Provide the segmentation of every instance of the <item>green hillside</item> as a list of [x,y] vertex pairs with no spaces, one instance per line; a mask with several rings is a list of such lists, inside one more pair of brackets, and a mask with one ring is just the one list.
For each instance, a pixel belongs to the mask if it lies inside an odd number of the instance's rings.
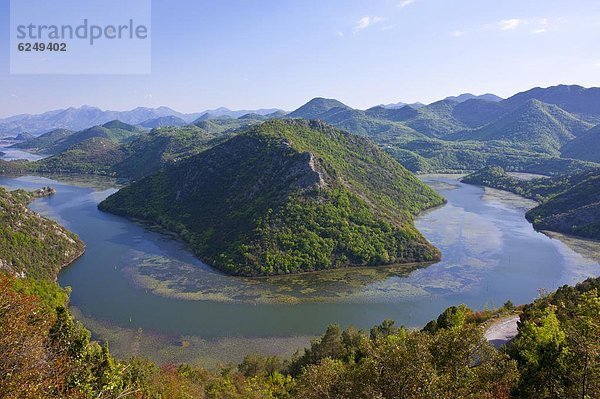
[[337,100],[333,99],[318,98],[314,98],[296,110],[287,115],[290,118],[317,119],[324,120],[323,115],[328,112],[334,109],[351,109],[351,108]]
[[449,100],[442,100],[418,109],[415,117],[405,121],[405,124],[415,130],[429,137],[442,137],[452,133],[465,130],[467,126],[458,120],[454,118],[453,113],[454,108],[459,103]]
[[452,115],[454,118],[470,128],[475,128],[483,126],[499,118],[503,114],[507,112],[506,107],[496,101],[489,101],[481,99],[470,99],[455,105],[452,111]]
[[564,145],[561,149],[561,156],[569,158],[573,158],[591,162],[600,163],[600,125],[597,126],[582,134],[573,140]]
[[120,142],[130,138],[143,132],[141,129],[118,121],[112,121],[100,126],[97,126],[77,132],[57,142],[46,150],[44,151],[53,155],[66,150],[77,144],[94,137],[107,139],[116,142]]
[[61,268],[67,265],[80,256],[84,249],[84,245],[75,235],[56,223],[37,214],[27,208],[28,203],[34,198],[33,194],[20,190],[10,192],[0,187],[0,270],[21,276],[37,279],[54,280]]
[[75,133],[66,129],[55,129],[51,131],[43,134],[38,137],[32,138],[28,140],[15,144],[11,147],[15,148],[24,149],[36,153],[38,152],[43,153],[54,145],[58,142]]
[[[154,173],[167,164],[174,163],[198,153],[217,144],[235,133],[226,129],[212,129],[208,131],[193,125],[182,127],[167,127],[154,129],[150,132],[133,136],[125,142],[120,142],[104,137],[93,137],[77,143],[57,154],[34,162],[15,161],[9,162],[0,160],[0,174],[49,173],[92,174],[119,177],[129,179],[136,179]],[[210,126],[216,126],[212,120]]]
[[571,185],[564,192],[553,197],[539,206],[529,211],[526,215],[527,219],[538,229],[555,231],[595,239],[600,239],[600,172],[596,172],[577,184]]
[[102,138],[118,142],[123,142],[130,138],[143,132],[143,129],[115,120],[102,125],[96,126],[77,132],[73,132],[63,129],[57,129],[47,133],[37,138],[29,140],[20,144],[19,148],[27,149],[28,151],[49,154],[57,154],[66,150],[77,144],[92,138]]
[[140,136],[134,140],[121,146],[124,156],[115,163],[111,169],[112,173],[118,176],[128,178],[139,178],[156,172],[162,166],[178,162],[186,158],[197,154],[219,143],[234,134],[226,129],[217,129],[214,120],[208,123],[201,125],[209,129],[205,129],[195,126],[187,126],[178,128],[170,127],[155,129],[148,133]]
[[523,146],[500,142],[461,141],[457,142],[433,139],[416,140],[396,145],[388,145],[384,149],[412,172],[434,172],[447,171],[456,172],[477,170],[490,166],[499,166],[510,171],[534,173],[548,175],[561,175],[580,172],[600,167],[598,164],[578,160],[555,157],[550,155],[533,152]]
[[108,138],[102,137],[93,137],[75,144],[69,148],[57,154],[35,162],[30,163],[30,171],[46,173],[92,174],[107,175],[111,176],[116,174],[113,169],[114,165],[122,161],[125,157],[125,152],[120,144]]
[[151,220],[179,233],[190,245],[197,255],[214,266],[231,274],[258,275],[292,273],[348,266],[373,265],[418,261],[431,261],[439,258],[439,252],[427,242],[412,225],[413,216],[423,210],[442,203],[443,199],[413,176],[389,156],[365,139],[344,133],[323,123],[294,120],[274,120],[255,127],[211,149],[124,188],[101,203],[100,209],[122,215]]
[[586,88],[576,85],[559,85],[545,88],[537,87],[517,94],[503,101],[502,104],[510,109],[514,109],[533,99],[549,104],[553,104],[568,112],[578,115],[587,120],[594,121],[600,119],[600,88],[594,87],[590,88]]
[[533,151],[546,153],[550,155],[558,156],[560,147],[591,127],[589,123],[583,121],[556,106],[545,104],[537,100],[531,100],[515,110],[504,115],[496,121],[478,129],[449,136],[450,139],[459,140],[498,141],[519,144]]

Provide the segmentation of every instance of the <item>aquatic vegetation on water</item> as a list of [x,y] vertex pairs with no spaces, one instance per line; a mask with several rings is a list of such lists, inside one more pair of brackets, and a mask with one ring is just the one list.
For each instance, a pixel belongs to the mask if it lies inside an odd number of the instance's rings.
[[[332,271],[285,276],[257,278],[233,277],[224,275],[205,266],[200,266],[160,256],[150,256],[138,254],[133,256],[122,271],[136,285],[158,295],[189,300],[205,300],[221,302],[254,303],[283,303],[357,301],[366,302],[389,299],[398,296],[398,287],[391,283],[381,284],[395,277],[406,277],[412,270],[427,266],[422,264],[401,265],[372,268],[350,268]],[[402,282],[402,294],[424,294],[419,288]]]

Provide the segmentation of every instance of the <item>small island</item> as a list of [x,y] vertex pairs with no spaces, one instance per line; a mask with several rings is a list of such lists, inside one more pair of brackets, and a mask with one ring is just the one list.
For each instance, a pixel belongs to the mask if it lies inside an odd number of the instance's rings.
[[39,198],[51,196],[55,194],[56,194],[56,189],[55,189],[51,187],[47,186],[39,189],[37,189],[31,192],[34,198]]

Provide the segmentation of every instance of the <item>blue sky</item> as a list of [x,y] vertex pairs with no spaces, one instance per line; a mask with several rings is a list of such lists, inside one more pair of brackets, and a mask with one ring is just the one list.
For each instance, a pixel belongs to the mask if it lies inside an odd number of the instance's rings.
[[[95,105],[105,109],[123,110],[141,106],[168,106],[185,113],[223,106],[233,108],[281,107],[290,111],[315,96],[332,97],[356,108],[366,108],[380,103],[421,101],[428,102],[464,92],[492,92],[504,97],[535,86],[548,86],[561,83],[600,86],[600,2],[596,0],[508,0],[500,1],[464,0],[302,0],[233,0],[211,1],[176,0],[152,2],[152,73],[145,75],[9,75],[9,0],[0,0],[0,80],[0,116],[43,111],[85,104]],[[107,64],[126,60],[107,59]]]

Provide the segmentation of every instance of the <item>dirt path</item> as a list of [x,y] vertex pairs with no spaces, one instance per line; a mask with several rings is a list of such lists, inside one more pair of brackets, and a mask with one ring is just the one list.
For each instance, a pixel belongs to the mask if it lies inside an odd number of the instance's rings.
[[517,335],[517,323],[519,320],[519,315],[511,315],[499,319],[490,324],[486,330],[485,334],[485,338],[497,348],[504,345]]

